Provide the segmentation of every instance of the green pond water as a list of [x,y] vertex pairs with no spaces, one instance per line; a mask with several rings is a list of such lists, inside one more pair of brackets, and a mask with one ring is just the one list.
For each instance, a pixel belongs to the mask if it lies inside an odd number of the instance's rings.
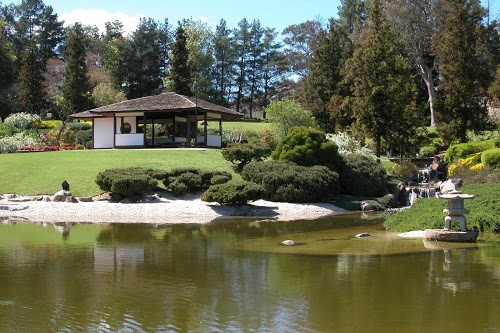
[[[0,332],[378,332],[500,332],[500,237],[481,234],[477,244],[424,243],[421,239],[403,239],[384,229],[379,218],[364,218],[358,214],[347,214],[311,221],[276,222],[243,219],[217,221],[204,225],[86,224],[44,224],[24,222],[0,224]],[[280,244],[284,239],[294,239],[298,245],[286,247]],[[357,239],[354,235],[367,231],[371,236]]]

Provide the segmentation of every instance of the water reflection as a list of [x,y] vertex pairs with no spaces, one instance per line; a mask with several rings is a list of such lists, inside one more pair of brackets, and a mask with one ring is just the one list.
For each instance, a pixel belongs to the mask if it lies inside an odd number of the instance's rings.
[[[353,215],[350,219],[284,222],[263,222],[255,220],[226,221],[205,225],[139,225],[111,224],[107,225],[71,224],[65,241],[55,227],[24,223],[0,226],[0,332],[227,332],[324,332],[451,331],[458,332],[487,331],[500,326],[498,298],[500,294],[500,251],[498,246],[477,246],[471,249],[437,248],[426,249],[422,241],[396,240],[388,236],[382,226]],[[306,243],[291,252],[282,252],[279,241],[290,235]],[[358,240],[352,236],[367,229],[373,236]],[[342,250],[342,246],[360,251],[356,254]],[[395,248],[419,250],[394,253]],[[383,252],[372,253],[374,245]]]

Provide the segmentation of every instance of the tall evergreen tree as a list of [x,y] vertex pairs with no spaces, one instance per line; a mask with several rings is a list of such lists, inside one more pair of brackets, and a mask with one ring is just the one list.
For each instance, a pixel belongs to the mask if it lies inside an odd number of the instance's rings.
[[248,83],[246,79],[246,75],[248,66],[249,40],[250,40],[250,26],[246,18],[237,23],[239,28],[234,31],[235,39],[235,50],[237,59],[236,62],[237,74],[236,72],[235,80],[237,85],[236,100],[236,111],[240,112],[244,96],[247,90]]
[[348,60],[346,72],[352,85],[352,96],[351,101],[357,128],[375,141],[376,147],[376,155],[380,157],[382,146],[382,139],[386,141],[388,149],[400,150],[404,148],[405,141],[412,136],[411,132],[415,127],[415,109],[416,91],[408,62],[402,55],[402,47],[397,43],[393,32],[383,18],[380,0],[371,0],[367,27],[360,44],[356,47],[352,58]]
[[40,61],[39,53],[34,41],[31,41],[26,47],[26,51],[21,56],[21,66],[18,80],[19,92],[19,104],[24,112],[32,113],[42,115],[46,113],[49,105],[46,91],[44,85],[44,69],[43,62]]
[[229,102],[234,73],[233,68],[235,62],[234,41],[231,32],[228,28],[225,20],[221,19],[220,23],[216,28],[214,38],[214,62],[211,76],[214,82],[214,93],[215,97],[214,100],[219,104],[225,106],[229,106]]
[[486,109],[481,88],[482,76],[489,75],[481,65],[480,57],[482,21],[484,12],[477,0],[442,0],[438,2],[437,27],[433,42],[435,51],[438,57],[440,75],[441,79],[439,87],[439,105],[441,122],[438,127],[439,131],[449,143],[454,139],[464,143],[467,139],[467,130],[480,130],[484,126],[486,117]]
[[161,57],[161,50],[160,46],[161,34],[158,25],[154,20],[142,18],[138,26],[125,46],[125,62],[127,66],[126,89],[126,94],[129,99],[157,94],[160,90],[162,85],[161,70],[164,64]]
[[89,78],[87,66],[85,59],[86,52],[85,47],[85,36],[81,23],[76,23],[68,29],[68,37],[66,47],[64,53],[64,58],[66,63],[65,68],[65,80],[62,87],[62,94],[64,101],[64,105],[60,117],[64,122],[68,115],[93,108],[92,89]]
[[249,93],[248,97],[249,105],[249,117],[253,119],[254,103],[258,98],[261,93],[264,67],[264,63],[263,54],[264,50],[263,41],[263,36],[264,32],[258,20],[254,20],[251,25],[249,43],[248,66],[246,75],[249,85]]
[[172,56],[170,68],[170,77],[172,90],[179,94],[189,96],[193,95],[191,87],[192,83],[191,76],[191,71],[188,64],[188,60],[189,54],[186,45],[187,44],[185,32],[182,26],[178,26],[176,33],[176,39],[172,49]]

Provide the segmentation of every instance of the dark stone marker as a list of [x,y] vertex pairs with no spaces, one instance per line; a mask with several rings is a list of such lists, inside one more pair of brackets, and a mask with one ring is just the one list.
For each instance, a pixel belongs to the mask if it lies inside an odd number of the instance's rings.
[[65,191],[69,191],[70,187],[69,188],[69,184],[65,179],[62,184],[62,189]]

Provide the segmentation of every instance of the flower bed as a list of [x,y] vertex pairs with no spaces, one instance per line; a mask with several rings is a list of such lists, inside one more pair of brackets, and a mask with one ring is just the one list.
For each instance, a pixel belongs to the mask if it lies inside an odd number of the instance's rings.
[[76,147],[72,146],[66,146],[62,147],[58,146],[34,146],[32,147],[22,147],[17,150],[17,152],[25,153],[26,152],[40,152],[51,151],[68,150],[72,150]]

